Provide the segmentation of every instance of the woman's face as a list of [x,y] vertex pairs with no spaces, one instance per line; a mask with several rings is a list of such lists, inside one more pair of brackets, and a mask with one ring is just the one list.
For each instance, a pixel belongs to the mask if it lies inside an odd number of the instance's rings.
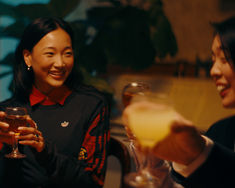
[[32,67],[34,73],[35,81],[34,83],[37,89],[46,94],[50,92],[55,88],[62,86],[69,75],[73,67],[74,62],[74,58],[72,46],[71,39],[67,32],[66,32],[60,28],[57,29],[47,34],[36,44],[31,52],[24,50],[23,55],[24,55],[24,59],[27,65]]
[[214,80],[220,95],[222,99],[222,103],[224,107],[228,108],[235,107],[235,69],[232,63],[229,63],[225,56],[224,52],[223,52],[220,39],[218,35],[216,35],[213,41],[212,46],[212,57],[213,65],[211,69],[210,73],[213,79]]

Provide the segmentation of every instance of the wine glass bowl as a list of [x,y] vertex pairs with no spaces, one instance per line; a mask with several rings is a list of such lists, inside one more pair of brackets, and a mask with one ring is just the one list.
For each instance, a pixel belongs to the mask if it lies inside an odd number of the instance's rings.
[[146,95],[144,94],[150,91],[150,85],[148,83],[144,82],[132,82],[130,83],[125,86],[124,87],[122,91],[122,102],[124,106],[125,107],[129,105],[133,96],[140,95]]
[[5,120],[9,125],[9,129],[7,130],[14,132],[14,133],[18,133],[18,127],[21,126],[25,126],[27,125],[26,116],[27,112],[25,108],[20,109],[19,107],[13,107],[15,108],[7,107],[5,113],[6,111],[7,116],[6,116]]
[[131,104],[132,105],[131,110],[128,114],[128,125],[127,125],[130,130],[135,136],[140,145],[145,148],[150,148],[154,147],[156,143],[162,139],[169,133],[170,127],[174,120],[175,111],[170,102],[169,99],[161,95],[156,95],[150,94],[143,96],[137,96],[133,97]]
[[[130,104],[133,97],[138,95],[139,96],[143,96],[150,91],[150,84],[149,84],[146,82],[134,81],[136,82],[131,82],[124,86],[123,90],[122,91],[122,103],[124,107],[124,108],[128,106]],[[135,137],[126,125],[125,127],[126,133],[130,141],[134,141],[135,139]],[[130,147],[132,145],[131,143]]]
[[26,155],[19,152],[18,147],[18,141],[15,137],[16,135],[20,135],[20,132],[18,131],[18,127],[27,126],[27,122],[26,118],[27,116],[27,112],[26,108],[20,107],[7,107],[5,110],[6,116],[4,120],[5,122],[9,124],[9,128],[8,131],[10,131],[14,132],[14,135],[12,137],[13,142],[12,147],[12,152],[8,154],[5,155],[5,157],[10,158],[22,158],[26,157]]

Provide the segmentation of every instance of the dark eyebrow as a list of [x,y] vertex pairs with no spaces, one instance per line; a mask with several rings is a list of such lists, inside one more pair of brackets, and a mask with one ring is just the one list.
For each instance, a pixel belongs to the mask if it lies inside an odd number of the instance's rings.
[[55,48],[53,47],[46,47],[41,50],[51,49],[55,50]]
[[[49,49],[56,50],[56,48],[54,47],[49,47],[51,46],[43,48],[43,50]],[[64,48],[64,50],[71,49],[72,50],[73,49],[72,46],[68,46]]]
[[72,46],[68,46],[64,48],[66,49],[64,50],[68,49],[72,49],[71,50],[73,49]]

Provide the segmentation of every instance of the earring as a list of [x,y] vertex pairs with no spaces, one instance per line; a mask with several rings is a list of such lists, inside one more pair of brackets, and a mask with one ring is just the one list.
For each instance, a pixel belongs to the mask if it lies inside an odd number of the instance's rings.
[[29,72],[31,70],[31,66],[28,66],[27,69]]

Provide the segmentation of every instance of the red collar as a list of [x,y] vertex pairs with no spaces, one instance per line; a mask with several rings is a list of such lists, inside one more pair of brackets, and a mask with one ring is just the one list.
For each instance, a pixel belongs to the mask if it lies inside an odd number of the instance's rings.
[[48,95],[46,95],[41,92],[35,87],[33,85],[32,91],[29,97],[31,107],[32,106],[33,106],[40,103],[40,104],[45,105],[53,105],[57,103],[61,104],[59,105],[64,105],[64,103],[66,99],[71,93],[72,92],[68,87],[64,86],[61,87],[54,90]]

